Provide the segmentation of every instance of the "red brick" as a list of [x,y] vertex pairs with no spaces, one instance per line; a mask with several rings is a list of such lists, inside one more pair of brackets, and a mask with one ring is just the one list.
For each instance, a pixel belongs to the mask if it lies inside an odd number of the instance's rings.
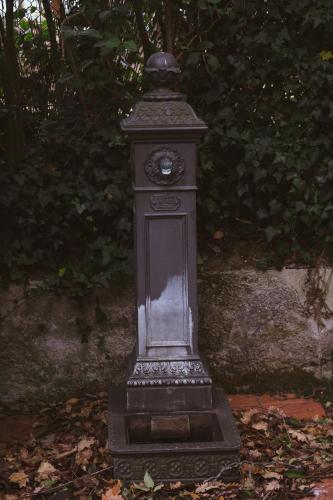
[[310,497],[307,497],[303,500],[309,500],[315,498],[321,500],[333,500],[333,478],[327,478],[329,479],[325,479],[319,483],[313,488],[312,492],[314,496]]
[[299,398],[292,394],[288,394],[281,396],[277,396],[265,394],[260,396],[249,394],[245,395],[230,395],[229,400],[231,405],[234,410],[244,410],[254,408],[268,409],[270,407],[276,407],[282,410],[287,415],[285,416],[300,419],[313,419],[316,417],[325,417],[325,412],[323,406],[318,402],[310,398]]

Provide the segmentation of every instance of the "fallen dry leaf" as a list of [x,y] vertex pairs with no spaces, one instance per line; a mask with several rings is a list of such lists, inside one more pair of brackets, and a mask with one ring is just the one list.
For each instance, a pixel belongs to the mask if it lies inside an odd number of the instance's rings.
[[40,465],[37,471],[37,475],[36,479],[39,483],[40,482],[50,479],[55,479],[58,477],[58,473],[57,469],[50,463],[45,461],[40,464]]
[[20,459],[24,461],[28,460],[29,458],[29,453],[27,449],[25,448],[21,448],[19,454],[20,452]]
[[282,478],[283,476],[280,474],[276,472],[272,471],[266,471],[261,475],[266,479],[276,479],[278,480]]
[[115,484],[114,484],[109,488],[108,489],[105,493],[106,494],[107,492],[107,494],[115,496],[120,495],[122,486],[122,482],[119,480],[117,480]]
[[253,450],[249,450],[249,455],[254,458],[260,458],[262,455],[262,453],[258,451],[260,450],[255,449]]
[[76,464],[81,465],[86,465],[90,462],[89,461],[93,454],[92,450],[90,448],[86,448],[76,454],[75,460]]
[[247,490],[251,490],[255,489],[255,482],[253,476],[251,475],[246,478],[244,482],[244,488]]
[[107,489],[102,495],[102,500],[123,500],[123,496],[121,495],[113,495],[112,493],[112,489]]
[[76,447],[66,451],[65,451],[54,456],[54,460],[60,460],[69,456],[77,452],[77,447]]
[[77,446],[77,449],[79,452],[87,448],[90,448],[95,442],[95,438],[93,437],[87,437],[89,438],[84,438],[80,440]]
[[67,402],[66,400],[66,405],[74,406],[75,405],[78,403],[79,403],[80,400],[77,398],[73,398],[69,399]]
[[[2,454],[1,476],[9,478],[11,474],[25,473],[16,477],[17,481],[7,480],[5,500],[18,500],[31,498],[32,494],[40,494],[58,484],[71,482],[63,489],[59,485],[59,496],[63,497],[84,500],[99,498],[103,500],[122,500],[122,483],[111,479],[111,463],[106,442],[107,438],[107,402],[105,394],[97,399],[88,395],[84,398],[71,400],[42,408],[39,416],[34,414],[34,421],[38,422],[43,415],[43,433],[35,435],[20,443],[7,443]],[[156,494],[156,499],[177,497],[198,500],[202,498],[211,498],[226,500],[250,497],[272,499],[277,497],[290,498],[314,491],[317,485],[317,478],[333,477],[332,439],[333,435],[333,421],[330,415],[323,421],[295,421],[286,417],[272,408],[262,409],[257,406],[251,410],[235,412],[242,434],[241,463],[242,483],[224,484],[220,481],[212,481],[185,487],[180,481],[175,481]],[[48,478],[40,481],[43,474]],[[199,494],[195,488],[204,491]]]
[[211,481],[209,482],[205,482],[200,485],[196,488],[196,493],[204,493],[211,490],[220,488],[220,487],[225,485],[220,481]]
[[267,422],[263,421],[258,421],[260,422],[254,423],[252,424],[252,428],[253,428],[260,431],[260,430],[267,431],[268,427],[268,426]]
[[254,415],[258,413],[258,410],[254,408],[248,410],[243,413],[241,419],[240,419],[242,423],[246,425],[247,424],[249,423]]
[[221,240],[224,236],[224,232],[222,230],[218,230],[214,232],[213,239],[217,240]]
[[262,468],[258,465],[251,462],[247,462],[243,464],[242,463],[241,469],[243,473],[249,472],[252,474],[261,474],[262,472]]
[[290,429],[288,432],[290,436],[291,436],[301,442],[306,442],[308,441],[308,437],[302,432],[296,430]]
[[169,488],[172,490],[180,489],[182,487],[182,483],[179,481],[178,481],[174,483],[170,483]]
[[16,483],[18,484],[20,488],[22,488],[26,486],[29,480],[29,478],[27,474],[23,471],[17,471],[19,472],[12,473],[9,478],[10,482]]
[[278,490],[282,487],[281,486],[279,482],[280,481],[275,480],[271,481],[265,485],[265,490],[268,491],[273,491]]

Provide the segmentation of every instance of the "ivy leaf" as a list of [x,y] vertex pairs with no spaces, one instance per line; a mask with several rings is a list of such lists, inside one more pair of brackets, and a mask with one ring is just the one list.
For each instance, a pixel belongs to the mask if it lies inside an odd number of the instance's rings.
[[287,477],[290,478],[303,478],[305,477],[303,473],[298,471],[294,471],[293,470],[289,471],[287,471],[283,474]]
[[63,277],[64,276],[66,272],[66,268],[64,267],[60,268],[59,268],[58,272],[58,276],[61,277]]
[[271,242],[275,236],[279,235],[280,233],[280,229],[272,226],[268,226],[265,230],[266,237],[268,242]]
[[106,41],[97,42],[94,46],[102,49],[101,52],[101,56],[105,56],[111,53],[114,49],[119,47],[121,45],[121,41],[120,40],[117,36],[113,35]]
[[144,477],[144,483],[147,488],[152,489],[154,488],[154,484],[155,484],[153,480],[148,471],[146,471]]
[[210,40],[207,40],[200,42],[197,47],[198,50],[205,50],[213,47],[214,46],[213,42],[209,41]]
[[99,13],[99,18],[102,23],[103,23],[112,16],[112,11],[110,10],[104,10]]
[[197,4],[199,9],[206,10],[208,6],[207,7],[207,3],[206,0],[198,0]]
[[125,41],[123,45],[125,49],[126,49],[131,52],[135,52],[137,51],[137,47],[136,43],[132,40],[127,40],[129,41]]
[[328,61],[332,59],[333,59],[333,52],[331,51],[322,50],[320,53],[320,57],[322,61]]
[[221,65],[217,57],[211,54],[208,57],[208,64],[213,71],[215,71],[221,68]]
[[61,32],[65,40],[75,37],[77,34],[77,32],[76,31],[72,29],[67,27],[63,27]]
[[26,11],[28,11],[24,8],[18,8],[14,13],[14,18],[17,19],[23,18],[26,14]]
[[189,54],[189,55],[186,59],[186,65],[190,66],[194,66],[198,64],[200,57],[200,53],[198,52],[193,52]]
[[145,486],[142,486],[138,484],[134,483],[134,488],[141,491],[146,492],[152,491],[150,490],[152,489]]
[[101,34],[97,30],[92,28],[89,28],[85,30],[80,30],[76,32],[77,35],[87,37],[95,38],[99,39],[101,38]]

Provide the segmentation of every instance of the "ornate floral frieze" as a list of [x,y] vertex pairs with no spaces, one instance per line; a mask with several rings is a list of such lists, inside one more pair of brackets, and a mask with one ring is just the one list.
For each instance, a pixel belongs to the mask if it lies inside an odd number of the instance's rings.
[[134,370],[134,374],[142,376],[163,375],[192,375],[205,374],[206,371],[201,361],[191,361],[183,360],[181,361],[168,361],[140,362],[136,363]]
[[210,455],[202,454],[186,455],[188,454],[156,456],[150,458],[138,457],[114,458],[113,462],[114,470],[114,476],[126,480],[141,480],[147,470],[154,479],[169,479],[186,480],[191,479],[192,481],[206,479],[210,477],[218,477],[223,480],[237,480],[239,472],[239,455],[227,455],[219,453]]
[[201,361],[191,361],[183,360],[181,361],[169,361],[137,362],[134,367],[132,374],[127,383],[128,386],[135,386],[188,385],[204,385],[211,384],[212,381],[207,370]]

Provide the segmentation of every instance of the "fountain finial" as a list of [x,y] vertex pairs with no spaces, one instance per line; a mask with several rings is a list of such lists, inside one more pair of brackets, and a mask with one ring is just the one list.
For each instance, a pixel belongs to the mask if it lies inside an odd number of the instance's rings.
[[157,52],[149,57],[146,64],[145,71],[149,77],[153,87],[154,87],[154,93],[163,94],[169,93],[178,79],[180,72],[180,68],[176,58],[167,52]]

